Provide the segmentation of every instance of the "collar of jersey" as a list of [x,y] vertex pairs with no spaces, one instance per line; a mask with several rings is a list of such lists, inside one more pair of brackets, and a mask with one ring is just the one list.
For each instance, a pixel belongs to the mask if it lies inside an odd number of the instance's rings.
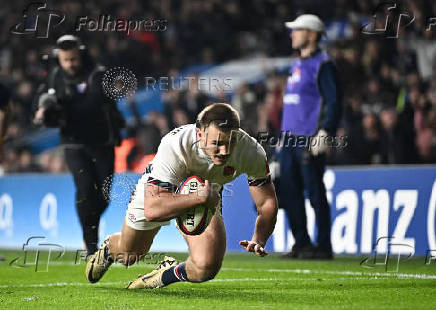
[[300,57],[301,61],[302,59],[303,61],[316,56],[316,55],[322,51],[321,48],[318,47],[317,49],[311,52],[308,56],[304,57]]

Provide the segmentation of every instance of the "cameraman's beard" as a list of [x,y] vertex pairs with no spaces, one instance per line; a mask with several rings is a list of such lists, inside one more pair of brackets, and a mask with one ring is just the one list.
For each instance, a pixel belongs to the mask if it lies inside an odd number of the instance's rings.
[[81,68],[79,67],[73,67],[66,70],[64,68],[64,70],[67,74],[67,75],[71,77],[75,77],[79,75],[80,71]]

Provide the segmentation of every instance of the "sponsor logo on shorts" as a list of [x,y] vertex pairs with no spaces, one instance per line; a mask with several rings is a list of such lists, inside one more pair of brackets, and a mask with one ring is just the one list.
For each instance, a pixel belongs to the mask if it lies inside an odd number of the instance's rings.
[[146,173],[148,174],[152,172],[153,168],[152,169],[152,164],[151,163],[149,164],[148,165],[145,170],[145,174]]
[[136,218],[133,214],[129,214],[129,216],[128,217],[131,222],[134,223],[136,222]]

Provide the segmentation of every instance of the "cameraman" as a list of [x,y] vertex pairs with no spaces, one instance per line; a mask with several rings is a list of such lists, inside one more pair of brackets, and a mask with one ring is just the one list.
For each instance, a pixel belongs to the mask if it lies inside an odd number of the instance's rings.
[[111,184],[114,165],[114,146],[120,143],[120,128],[124,126],[124,120],[113,101],[106,97],[102,90],[103,67],[94,65],[77,37],[70,35],[63,35],[57,41],[57,47],[54,53],[58,63],[49,73],[47,83],[39,88],[38,107],[34,120],[35,124],[60,128],[61,143],[64,147],[66,162],[73,175],[76,189],[75,204],[82,228],[84,241],[88,255],[97,251],[99,221],[102,214],[107,207],[108,203],[105,199],[102,191],[103,183]]

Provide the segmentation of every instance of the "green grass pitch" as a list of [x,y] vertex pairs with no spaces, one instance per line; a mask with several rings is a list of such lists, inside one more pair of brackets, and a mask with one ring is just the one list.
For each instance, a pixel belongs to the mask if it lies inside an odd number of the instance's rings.
[[[5,259],[0,264],[0,309],[240,309],[396,309],[436,309],[436,260],[426,266],[424,258],[414,258],[400,263],[398,272],[386,272],[384,265],[364,268],[360,264],[362,257],[338,257],[331,261],[285,260],[276,255],[259,258],[249,254],[226,254],[222,269],[214,280],[202,284],[178,283],[158,290],[125,290],[127,283],[139,274],[150,271],[155,266],[142,262],[127,269],[120,265],[113,265],[101,281],[95,284],[88,284],[84,276],[85,262],[74,264],[75,253],[68,252],[61,258],[53,262],[46,268],[47,253],[42,253],[38,265],[39,271],[35,273],[35,265],[30,264],[22,265],[23,252],[0,250]],[[174,256],[181,261],[186,259],[187,254],[175,253]],[[22,257],[17,262],[9,264],[15,257]],[[29,258],[34,261],[35,253],[29,253]],[[395,269],[393,264],[390,269]]]

